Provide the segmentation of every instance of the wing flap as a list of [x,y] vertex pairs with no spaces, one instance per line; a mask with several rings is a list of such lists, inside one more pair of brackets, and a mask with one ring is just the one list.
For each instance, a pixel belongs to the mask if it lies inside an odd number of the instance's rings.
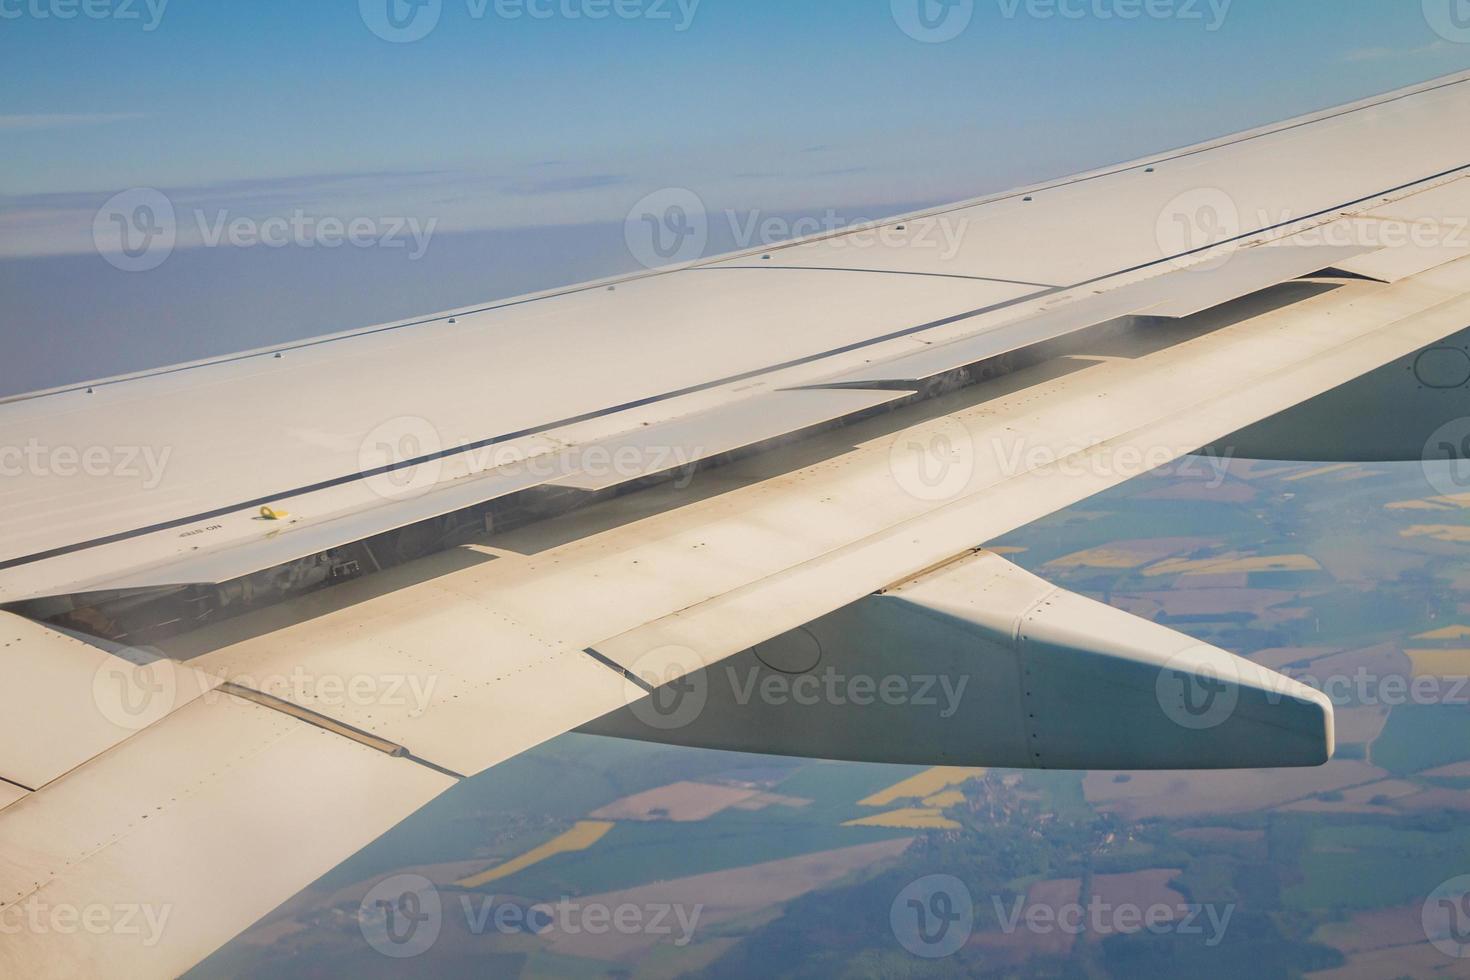
[[[319,492],[276,504],[289,512],[278,526],[252,513],[214,519],[242,529],[230,540],[193,545],[194,537],[165,541],[152,562],[88,585],[88,589],[133,590],[226,581],[536,487],[549,485],[597,492],[894,401],[907,393],[778,391],[759,393],[710,408],[637,427],[566,448],[545,442],[505,465],[441,483],[424,480],[413,468],[376,478],[357,493],[345,511],[320,510],[341,505],[342,488]],[[75,560],[80,568],[88,556],[77,555]]]
[[43,786],[218,686],[218,680],[158,656],[113,645],[108,649],[51,629],[8,612],[0,611],[0,671],[5,678],[0,694],[0,779],[33,790]]
[[1399,199],[1328,227],[1325,231],[1329,241],[1339,236],[1376,246],[1372,252],[1336,264],[1343,271],[1391,283],[1428,271],[1470,254],[1470,180],[1459,178]]
[[[1045,367],[1012,376],[967,407],[952,395],[952,413],[862,442],[842,458],[840,471],[821,467],[789,477],[825,500],[846,502],[825,518],[814,509],[787,515],[786,533],[813,534],[812,527],[844,521],[847,543],[641,624],[595,645],[600,652],[650,678],[667,677],[689,663],[707,665],[952,556],[961,546],[976,546],[1164,464],[1241,427],[1236,420],[1259,420],[1453,333],[1470,315],[1470,268],[1448,267],[1441,282],[1391,294],[1368,285],[1354,295],[1324,294],[1290,308],[1233,323],[1156,350],[1146,330],[1135,331],[1132,341],[1107,347],[1107,359],[1045,381]],[[746,477],[780,481],[778,460],[755,459],[732,466]],[[925,477],[937,465],[936,448],[961,447],[961,454],[938,486]],[[909,410],[873,424],[899,423]],[[719,533],[712,519],[704,532],[709,539]],[[916,495],[930,497],[926,506],[913,507]]]
[[262,706],[222,694],[196,700],[47,787],[0,811],[0,928],[0,973],[9,976],[89,976],[152,977],[180,974],[253,921],[453,784],[453,778],[408,760],[387,755]]
[[554,485],[590,491],[598,491],[792,433],[904,398],[909,392],[840,391],[836,390],[784,390],[774,391],[702,413],[643,428],[579,448],[571,455],[573,472],[550,482]]
[[[689,487],[660,486],[530,526],[164,643],[167,653],[250,687],[298,668],[340,690],[354,678],[382,691],[406,675],[435,684],[426,707],[337,704],[279,683],[259,688],[407,748],[411,753],[458,772],[473,772],[692,671],[819,617],[881,587],[1148,470],[1447,335],[1470,317],[1470,269],[1453,266],[1394,287],[1363,283],[1259,297],[1254,308],[1204,313],[1167,330],[1143,323],[1065,358],[699,474]],[[489,723],[506,741],[462,738]],[[627,683],[618,669],[643,679],[644,689]]]
[[0,811],[14,803],[26,797],[30,791],[17,785],[7,782],[0,782]]
[[1394,283],[1451,262],[1470,254],[1470,245],[1455,245],[1423,246],[1410,244],[1394,248],[1380,250],[1336,264],[1342,271],[1389,283]]
[[[412,756],[457,774],[472,775],[643,695],[618,673],[577,647],[520,625],[495,606],[494,597],[467,586],[475,565],[444,576],[437,573],[455,565],[453,553],[341,586],[299,602],[286,603],[164,644],[169,653],[241,688],[279,700],[406,749]],[[465,737],[488,728],[496,734],[493,738]]]
[[817,383],[822,385],[860,387],[880,384],[917,386],[934,377],[965,366],[1064,336],[1148,308],[1147,295],[1137,285],[1120,288],[1101,295],[1068,302],[1056,309],[999,326],[943,344],[920,347],[916,350],[869,364],[822,379]]
[[1371,246],[1356,245],[1338,246],[1310,246],[1293,244],[1290,238],[1284,244],[1238,249],[1210,262],[1201,270],[1190,268],[1150,282],[1159,301],[1140,311],[1152,316],[1179,318],[1190,316],[1251,294],[1326,268],[1373,250]]
[[1172,271],[1080,298],[1062,297],[1063,306],[945,344],[925,348],[823,379],[822,385],[857,387],[873,384],[917,384],[958,368],[1062,337],[1128,315],[1148,315],[1179,319],[1334,265],[1374,249],[1368,246],[1315,246],[1284,244],[1236,249]]

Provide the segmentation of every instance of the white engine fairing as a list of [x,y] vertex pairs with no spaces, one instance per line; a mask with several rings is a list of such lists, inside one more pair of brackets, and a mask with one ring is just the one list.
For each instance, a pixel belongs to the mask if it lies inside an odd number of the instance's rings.
[[1321,765],[1334,753],[1334,715],[1325,695],[1225,651],[1095,601],[1061,590],[990,553],[981,552],[859,601],[714,667],[657,689],[645,700],[582,728],[584,732],[709,748],[878,762],[1065,769],[1219,769]]

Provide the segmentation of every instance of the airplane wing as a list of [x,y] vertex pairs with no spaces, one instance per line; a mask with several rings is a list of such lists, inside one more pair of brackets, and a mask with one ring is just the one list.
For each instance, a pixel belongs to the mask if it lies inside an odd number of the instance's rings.
[[[178,974],[451,785],[573,728],[677,743],[841,758],[1061,768],[1219,768],[1322,764],[1333,752],[1332,706],[1321,694],[1184,635],[1054,588],[984,549],[985,542],[1201,448],[1302,458],[1330,447],[1371,459],[1460,458],[1463,393],[1470,380],[1470,136],[1467,74],[1183,150],[864,228],[651,273],[0,401],[0,651],[10,679],[0,697],[0,968],[12,975]],[[796,677],[824,664],[875,676],[926,669],[974,680],[964,710],[942,721],[894,705],[738,706],[719,687],[716,665],[743,664]]]

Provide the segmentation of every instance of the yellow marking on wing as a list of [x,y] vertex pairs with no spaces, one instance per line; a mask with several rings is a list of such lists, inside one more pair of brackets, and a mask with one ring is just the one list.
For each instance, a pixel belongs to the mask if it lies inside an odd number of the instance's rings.
[[614,823],[605,821],[579,821],[567,832],[514,859],[481,873],[458,881],[458,885],[469,888],[477,888],[494,881],[500,880],[556,855],[581,851],[595,844],[613,828]]
[[1406,650],[1405,654],[1412,660],[1414,677],[1463,677],[1470,676],[1470,649],[1429,649],[1425,650]]
[[904,780],[860,801],[858,805],[872,807],[884,807],[904,799],[925,799],[951,787],[985,775],[987,770],[983,768],[951,767],[935,767]]
[[946,817],[938,810],[922,808],[903,808],[846,822],[842,826],[855,827],[876,827],[925,830],[934,829],[961,829],[959,823]]

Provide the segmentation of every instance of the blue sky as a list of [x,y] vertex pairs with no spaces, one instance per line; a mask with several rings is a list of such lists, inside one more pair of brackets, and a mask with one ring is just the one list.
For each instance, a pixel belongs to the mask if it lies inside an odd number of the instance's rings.
[[368,30],[356,0],[222,2],[146,0],[91,0],[101,9],[126,3],[137,18],[36,17],[72,0],[3,0],[0,39],[0,189],[10,195],[281,181],[289,196],[311,192],[298,178],[358,173],[375,174],[379,193],[437,207],[452,224],[457,202],[483,227],[613,216],[645,190],[673,183],[702,189],[734,206],[790,206],[954,196],[1155,149],[1470,66],[1470,47],[1434,35],[1415,0],[1156,0],[1178,17],[1103,20],[1090,10],[1118,8],[1128,0],[1070,0],[1086,17],[1035,16],[1037,1],[976,0],[969,29],[948,43],[922,44],[899,30],[887,0],[621,0],[637,18],[587,19],[599,0],[525,0],[553,16],[496,16],[509,0],[443,0],[437,27],[417,43],[388,43]]
[[[918,0],[428,0],[438,19],[423,39],[395,44],[372,32],[392,2],[407,17],[411,0],[0,0],[0,263],[44,257],[89,259],[82,267],[0,266],[0,341],[35,332],[37,312],[64,281],[71,308],[48,312],[46,326],[72,346],[119,347],[95,334],[103,310],[134,333],[120,364],[230,350],[251,342],[387,319],[621,270],[630,264],[613,235],[636,200],[664,186],[693,188],[711,209],[795,213],[834,206],[863,219],[908,206],[954,200],[1134,157],[1470,67],[1470,34],[1447,17],[1452,1],[1362,0],[946,0],[970,18],[953,39],[925,44],[901,29]],[[355,275],[340,257],[332,294],[309,294],[309,278],[293,285],[278,309],[267,285],[216,260],[220,281],[180,281],[177,253],[143,289],[96,261],[92,221],[111,193],[133,187],[159,188],[180,207],[261,218],[300,210],[346,218],[400,216],[435,223],[443,275],[388,274],[365,258]],[[149,347],[153,323],[209,315],[213,327]],[[484,243],[455,245],[455,234],[523,233],[518,245],[498,244],[487,274]],[[240,275],[275,334],[241,320]],[[0,389],[49,381],[48,359]],[[549,247],[546,229],[603,228]],[[118,312],[117,294],[143,294]],[[1121,17],[1148,8],[1163,16]]]

